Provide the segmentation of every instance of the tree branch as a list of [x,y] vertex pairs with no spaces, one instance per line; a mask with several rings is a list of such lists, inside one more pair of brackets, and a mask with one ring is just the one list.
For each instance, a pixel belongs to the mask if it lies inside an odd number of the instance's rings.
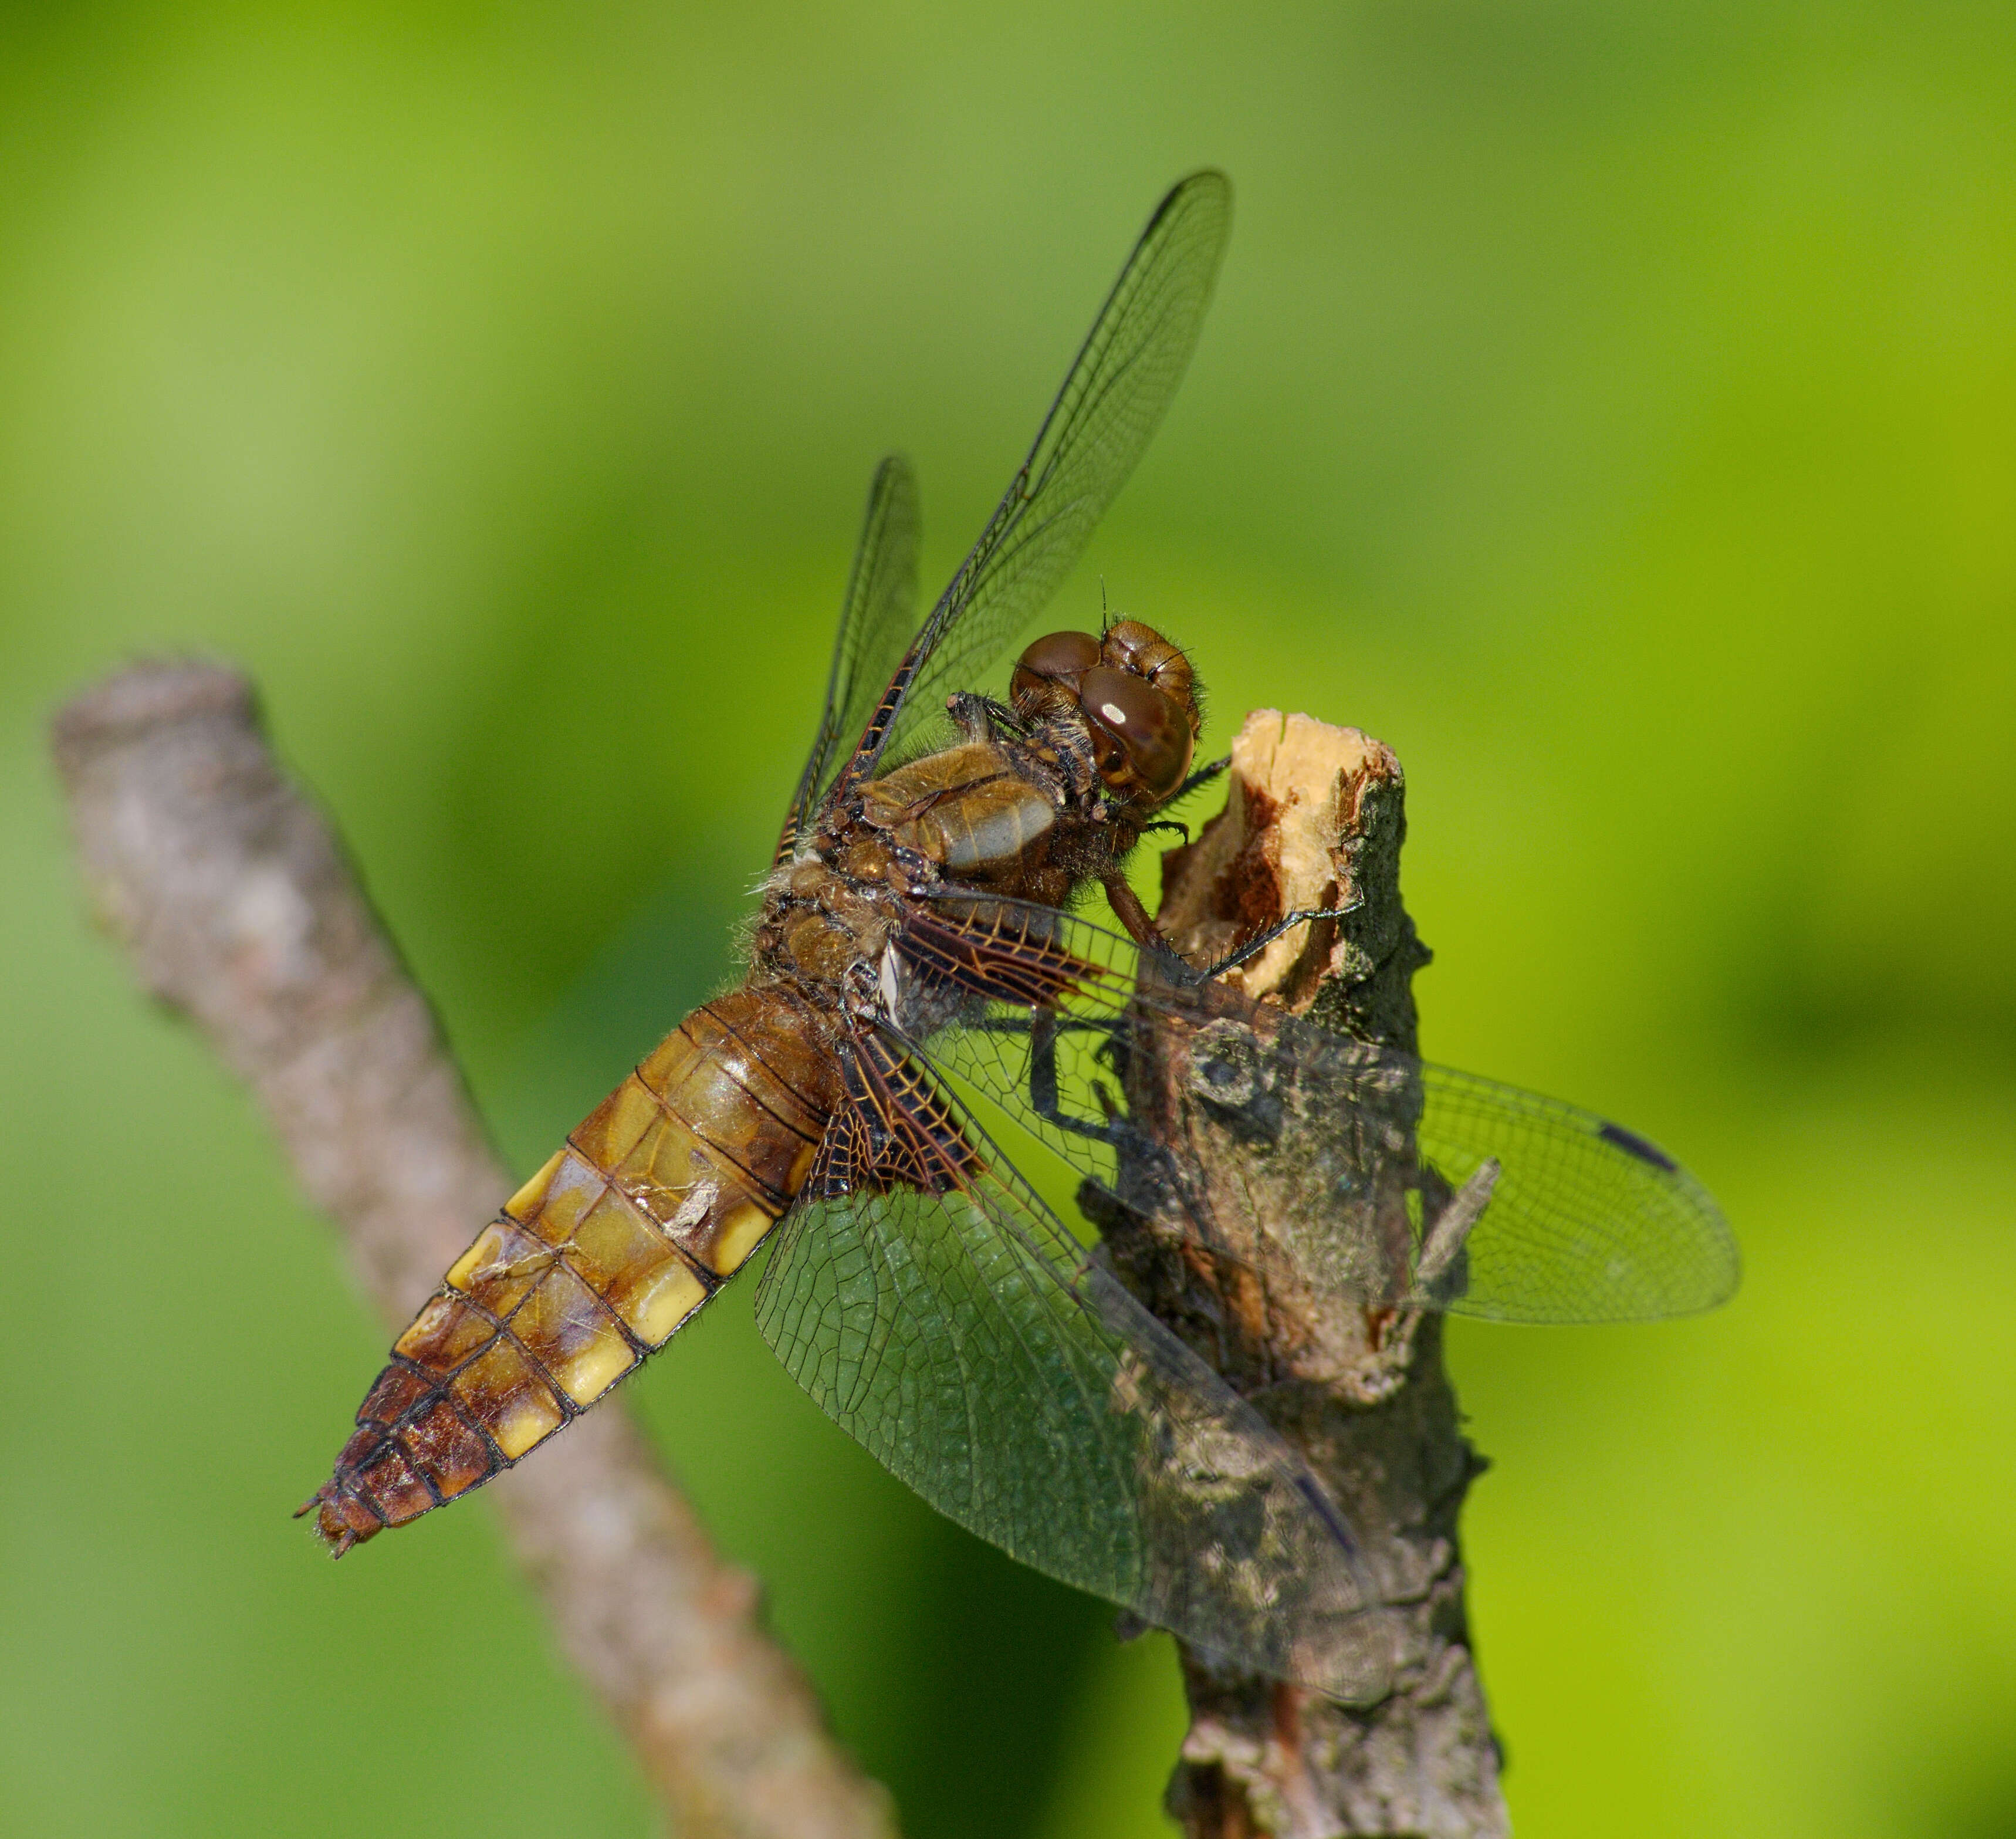
[[[1456,1517],[1469,1482],[1485,1466],[1460,1433],[1455,1397],[1443,1368],[1438,1315],[1353,1311],[1345,1318],[1295,1280],[1292,1251],[1270,1242],[1229,1265],[1184,1258],[1147,1222],[1108,1240],[1117,1267],[1165,1322],[1232,1369],[1226,1375],[1301,1452],[1348,1512],[1386,1602],[1398,1659],[1391,1693],[1372,1707],[1344,1707],[1303,1690],[1183,1657],[1192,1718],[1168,1801],[1191,1839],[1385,1835],[1393,1839],[1493,1839],[1510,1830],[1498,1783],[1499,1758],[1467,1630]],[[1357,732],[1264,710],[1250,715],[1233,747],[1226,808],[1191,844],[1165,855],[1159,926],[1193,963],[1215,962],[1245,938],[1298,909],[1334,908],[1340,917],[1291,931],[1227,978],[1237,988],[1370,1043],[1416,1051],[1412,974],[1429,959],[1400,901],[1398,864],[1405,829],[1403,775],[1390,750]]]
[[[326,820],[279,770],[262,734],[250,683],[235,671],[203,664],[146,664],[107,679],[59,713],[52,741],[95,905],[151,993],[191,1017],[258,1098],[308,1195],[343,1233],[360,1284],[394,1328],[403,1326],[513,1185],[488,1142],[426,1001],[404,971]],[[859,1774],[830,1736],[805,1676],[761,1626],[758,1588],[748,1574],[723,1563],[625,1412],[613,1405],[591,1414],[491,1488],[513,1546],[545,1600],[560,1646],[635,1745],[640,1764],[682,1829],[755,1839],[877,1839],[895,1830],[887,1794]]]

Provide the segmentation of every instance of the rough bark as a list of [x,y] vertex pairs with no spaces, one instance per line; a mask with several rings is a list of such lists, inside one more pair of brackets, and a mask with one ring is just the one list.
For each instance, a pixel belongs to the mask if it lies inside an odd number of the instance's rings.
[[[258,1098],[308,1194],[343,1233],[360,1284],[392,1326],[402,1326],[513,1185],[489,1145],[427,1002],[405,972],[327,821],[278,767],[261,732],[250,684],[225,668],[146,664],[110,678],[61,711],[52,737],[88,883],[101,919],[128,949],[145,988],[193,1019]],[[754,1580],[721,1560],[620,1404],[589,1414],[489,1489],[519,1557],[543,1596],[560,1645],[627,1735],[664,1805],[682,1830],[759,1839],[869,1839],[895,1831],[887,1795],[859,1773],[828,1734],[803,1673],[762,1628]]]
[[[1510,1830],[1498,1783],[1499,1758],[1467,1628],[1456,1516],[1470,1481],[1484,1466],[1461,1434],[1455,1397],[1443,1368],[1438,1316],[1325,1308],[1298,1283],[1278,1245],[1255,1248],[1244,1266],[1179,1257],[1148,1233],[1113,1246],[1117,1265],[1171,1326],[1192,1337],[1301,1451],[1349,1513],[1389,1610],[1396,1661],[1391,1693],[1375,1704],[1347,1707],[1276,1682],[1222,1670],[1186,1652],[1183,1664],[1193,1719],[1168,1793],[1168,1807],[1193,1839],[1328,1839],[1334,1834],[1474,1839]],[[1159,925],[1193,962],[1216,960],[1244,937],[1297,909],[1334,908],[1340,917],[1290,933],[1227,979],[1245,993],[1379,1045],[1416,1051],[1412,973],[1428,960],[1399,894],[1405,782],[1390,750],[1357,732],[1264,710],[1250,716],[1234,745],[1227,806],[1192,844],[1166,855]],[[1227,1360],[1226,1323],[1244,1325]]]

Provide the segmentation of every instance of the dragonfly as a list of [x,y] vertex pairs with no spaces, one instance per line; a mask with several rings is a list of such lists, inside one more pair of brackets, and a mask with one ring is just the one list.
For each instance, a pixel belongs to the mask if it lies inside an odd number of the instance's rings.
[[[918,493],[900,456],[875,472],[815,734],[774,852],[741,985],[686,1016],[485,1226],[395,1343],[326,1481],[301,1508],[335,1555],[460,1496],[529,1456],[667,1342],[765,1246],[754,1314],[775,1354],[823,1410],[934,1507],[1028,1564],[1111,1601],[1219,1661],[1350,1699],[1377,1696],[1389,1675],[1380,1587],[1345,1511],[1249,1398],[1138,1300],[1095,1230],[1130,1220],[1212,1258],[1285,1260],[1323,1308],[1444,1310],[1528,1321],[1640,1319],[1704,1309],[1733,1291],[1738,1260],[1726,1223],[1703,1188],[1650,1141],[1590,1113],[1335,1033],[1238,992],[1226,973],[1306,914],[1288,915],[1209,966],[1177,958],[1124,879],[1127,857],[1162,813],[1219,770],[1193,766],[1202,719],[1192,664],[1179,647],[1137,619],[1041,636],[1017,654],[1004,700],[972,689],[1052,599],[1161,420],[1196,345],[1231,223],[1229,182],[1208,170],[1178,182],[1143,230],[1000,504],[934,605],[916,617]],[[1075,1228],[1003,1146],[1012,1133],[1024,1164],[1054,1156],[1079,1186]],[[1074,909],[1103,887],[1118,930]]]

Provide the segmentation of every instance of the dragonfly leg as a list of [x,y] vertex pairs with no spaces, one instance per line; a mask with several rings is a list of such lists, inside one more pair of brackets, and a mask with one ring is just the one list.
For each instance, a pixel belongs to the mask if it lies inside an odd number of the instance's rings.
[[1231,765],[1231,755],[1227,754],[1195,770],[1184,780],[1165,802],[1165,805],[1173,804],[1191,793],[1209,783],[1225,773]]
[[959,692],[947,699],[947,712],[963,740],[971,743],[997,739],[1003,733],[1020,737],[1027,735],[1027,728],[1006,705],[982,694]]
[[1116,868],[1101,876],[1101,883],[1115,914],[1136,942],[1160,956],[1173,956],[1173,948],[1147,913],[1139,897]]
[[[1100,1122],[1066,1113],[1061,1104],[1057,1058],[1058,1026],[1055,1011],[1038,1009],[1031,1013],[1029,1030],[1029,1098],[1031,1108],[1040,1119],[1068,1133],[1113,1145],[1121,1141],[1125,1127],[1114,1124],[1113,1107],[1107,1103],[1108,1117]],[[1103,1087],[1096,1087],[1103,1099],[1107,1096]]]
[[1221,959],[1197,973],[1200,981],[1211,981],[1250,960],[1288,931],[1298,926],[1327,920],[1337,920],[1351,908],[1300,909],[1286,915],[1282,920],[1251,938]]

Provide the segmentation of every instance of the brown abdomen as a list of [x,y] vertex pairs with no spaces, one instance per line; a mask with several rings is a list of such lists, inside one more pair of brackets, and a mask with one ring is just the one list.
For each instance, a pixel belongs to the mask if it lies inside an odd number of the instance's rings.
[[770,993],[742,989],[698,1009],[587,1119],[461,1257],[392,1349],[394,1356],[367,1395],[331,1478],[304,1506],[336,1553],[466,1492],[511,1464],[578,1414],[675,1332],[747,1258],[800,1189],[839,1094],[834,1071],[806,1012]]

